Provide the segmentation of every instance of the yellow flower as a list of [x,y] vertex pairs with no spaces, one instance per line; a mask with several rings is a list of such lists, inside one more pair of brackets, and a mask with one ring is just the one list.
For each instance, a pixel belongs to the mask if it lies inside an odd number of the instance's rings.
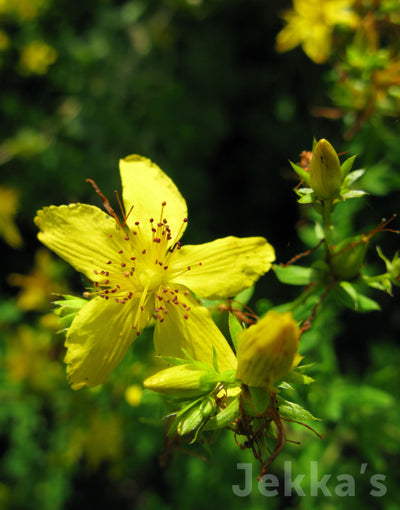
[[217,350],[219,369],[224,370],[236,365],[234,355],[225,339],[212,320],[208,310],[197,303],[190,291],[201,297],[215,299],[233,296],[253,283],[269,269],[274,259],[274,250],[263,237],[244,238],[226,237],[206,244],[182,246],[179,241],[187,226],[187,209],[185,201],[170,178],[148,159],[134,155],[120,161],[124,206],[128,213],[122,224],[96,207],[84,204],[43,208],[34,220],[40,229],[39,238],[42,242],[94,282],[93,298],[78,312],[67,334],[66,345],[68,349],[66,357],[68,378],[74,389],[101,384],[122,359],[137,335],[155,318],[154,338],[156,353],[165,356],[182,357],[182,347],[195,359],[212,365],[213,349]]
[[336,25],[341,25],[348,26],[352,28],[356,27],[358,23],[358,17],[355,12],[351,10],[354,0],[293,0],[293,9],[283,13],[283,17],[286,22],[286,25],[277,36],[276,45],[277,51],[282,52],[290,50],[301,44],[304,51],[310,59],[317,63],[324,63],[328,58],[331,51],[331,42],[333,30]]
[[18,208],[18,194],[15,189],[4,187],[0,187],[0,235],[12,248],[21,248],[23,244],[22,238],[14,219]]
[[44,42],[39,40],[38,41],[34,41],[27,45],[23,50],[20,57],[19,67],[23,74],[45,74],[49,66],[55,62],[57,58],[57,54],[56,50]]
[[10,42],[9,38],[7,34],[4,30],[0,30],[0,51],[4,51],[9,48]]
[[11,273],[8,278],[8,284],[22,288],[17,298],[17,304],[19,308],[26,311],[33,310],[37,310],[41,311],[49,309],[49,300],[52,294],[61,294],[66,293],[66,285],[63,284],[61,271],[59,266],[60,262],[53,259],[51,253],[43,247],[36,252],[35,257],[34,268],[29,274],[25,275],[15,273]]
[[301,358],[297,351],[299,342],[299,327],[289,311],[282,314],[270,310],[258,323],[239,333],[237,357],[238,361],[237,377],[248,386],[264,388],[272,390],[273,384],[284,376],[300,362]]
[[134,384],[126,388],[125,393],[125,399],[130,406],[135,407],[139,406],[141,402],[142,396],[142,387],[136,384]]

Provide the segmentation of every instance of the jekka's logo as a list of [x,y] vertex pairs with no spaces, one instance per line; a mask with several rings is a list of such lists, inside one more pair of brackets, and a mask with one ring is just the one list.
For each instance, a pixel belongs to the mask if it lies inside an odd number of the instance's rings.
[[[349,474],[340,474],[336,476],[329,474],[318,475],[318,461],[310,461],[309,483],[307,488],[301,485],[306,475],[300,474],[294,475],[292,471],[292,462],[287,460],[284,464],[284,476],[283,481],[273,474],[266,474],[259,479],[257,485],[257,489],[264,497],[274,497],[282,494],[289,497],[294,495],[301,496],[317,496],[321,495],[329,497],[335,495],[341,497],[350,497],[356,495],[356,477]],[[245,497],[251,494],[253,490],[253,475],[251,463],[237,463],[237,469],[244,472],[244,485],[232,485],[232,490],[235,495],[239,497]],[[388,492],[385,483],[386,475],[382,474],[372,474],[369,479],[371,489],[369,493],[372,497],[382,497]],[[360,475],[365,475],[367,463],[362,463],[360,467]]]

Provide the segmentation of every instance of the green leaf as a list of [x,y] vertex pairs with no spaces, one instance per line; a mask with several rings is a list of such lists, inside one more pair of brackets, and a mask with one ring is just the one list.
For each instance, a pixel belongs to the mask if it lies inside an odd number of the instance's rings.
[[302,407],[298,404],[288,401],[284,399],[278,395],[277,397],[279,409],[279,413],[282,417],[291,419],[292,420],[298,421],[321,420],[315,417],[308,411]]
[[238,304],[245,305],[249,302],[252,297],[254,293],[255,287],[253,286],[248,288],[247,288],[238,294],[234,297],[235,305],[236,303]]
[[315,278],[314,270],[311,268],[300,266],[292,265],[285,267],[278,265],[274,264],[272,267],[278,279],[283,283],[290,285],[307,285],[312,282]]
[[365,171],[364,169],[358,169],[360,170],[356,170],[347,175],[348,176],[344,179],[343,184],[345,187],[349,187],[366,172]]
[[314,380],[313,378],[302,373],[295,371],[290,371],[284,378],[285,382],[287,382],[295,384],[309,384],[315,381]]
[[368,193],[362,190],[344,190],[342,189],[340,194],[343,199],[348,199],[361,197],[367,195]]
[[333,290],[337,298],[341,301],[343,305],[355,311],[362,313],[373,311],[378,311],[381,309],[379,304],[374,300],[370,298],[362,293],[351,283],[346,281],[342,281],[339,285],[334,288]]
[[230,335],[235,349],[237,352],[238,340],[238,335],[243,329],[243,328],[236,316],[231,313],[229,313],[228,320],[228,324]]

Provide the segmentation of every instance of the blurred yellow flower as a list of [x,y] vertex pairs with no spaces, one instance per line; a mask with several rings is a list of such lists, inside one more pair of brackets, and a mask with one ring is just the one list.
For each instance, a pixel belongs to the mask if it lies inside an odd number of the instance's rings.
[[356,13],[351,9],[355,0],[293,0],[293,9],[285,11],[282,16],[286,23],[286,25],[277,36],[276,45],[277,51],[282,52],[290,50],[301,44],[304,51],[310,59],[317,63],[324,63],[328,58],[331,51],[332,34],[335,26],[338,25],[347,26],[353,28],[357,26],[359,19]]
[[83,444],[83,449],[87,459],[88,464],[93,468],[97,468],[101,462],[115,459],[120,456],[122,449],[122,438],[121,421],[120,417],[115,415],[111,416],[107,416],[96,413],[89,424],[89,429]]
[[33,310],[40,311],[49,309],[49,302],[52,296],[56,294],[64,294],[67,290],[62,281],[62,267],[59,262],[54,260],[49,251],[45,249],[39,249],[35,255],[35,262],[34,267],[31,273],[27,275],[13,273],[9,275],[8,281],[12,286],[22,287],[17,299],[17,303],[20,308],[27,311]]
[[40,391],[53,391],[55,384],[63,380],[64,377],[62,368],[59,362],[55,357],[54,344],[54,339],[50,331],[37,328],[33,328],[25,324],[20,326],[17,330],[15,335],[7,339],[7,347],[4,359],[4,366],[10,379],[16,382],[23,382]]
[[18,206],[18,195],[17,191],[11,188],[4,187],[0,187],[0,235],[5,241],[8,244],[13,248],[19,248],[23,246],[23,241],[14,219],[16,215]]
[[22,21],[29,20],[33,19],[38,16],[39,10],[43,8],[48,2],[48,0],[0,0],[0,14],[6,14],[14,17]]
[[125,395],[125,399],[130,406],[135,407],[140,406],[142,394],[142,390],[141,386],[137,385],[132,385],[127,388],[126,387]]
[[2,30],[0,30],[0,51],[4,51],[5,50],[9,47],[9,42],[10,44],[9,38],[6,32]]
[[30,43],[21,52],[19,63],[19,69],[24,74],[45,74],[47,71],[49,66],[55,62],[57,58],[57,53],[55,49],[43,41],[38,40]]

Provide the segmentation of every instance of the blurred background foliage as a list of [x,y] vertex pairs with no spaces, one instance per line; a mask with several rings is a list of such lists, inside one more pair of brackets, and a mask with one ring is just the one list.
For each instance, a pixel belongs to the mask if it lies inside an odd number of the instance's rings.
[[[321,441],[298,425],[288,426],[288,437],[302,445],[288,444],[271,469],[283,481],[284,461],[292,461],[293,475],[305,473],[305,497],[265,497],[258,492],[255,479],[258,468],[248,451],[239,451],[229,432],[211,438],[211,445],[163,444],[165,405],[157,395],[142,390],[141,382],[151,369],[151,334],[144,334],[104,387],[72,392],[65,379],[63,336],[51,308],[56,294],[82,292],[85,282],[74,271],[39,245],[32,219],[41,206],[79,201],[100,204],[85,178],[93,178],[108,198],[119,188],[118,158],[134,152],[151,158],[174,179],[188,203],[191,223],[184,241],[194,244],[227,235],[264,235],[275,246],[279,263],[316,244],[310,209],[298,206],[292,189],[298,182],[287,161],[299,161],[301,150],[311,150],[312,137],[330,139],[339,153],[358,154],[356,168],[368,168],[361,184],[371,195],[338,206],[335,219],[339,238],[369,230],[397,211],[400,186],[400,59],[400,6],[398,0],[267,0],[81,0],[0,0],[0,166],[0,227],[2,263],[0,298],[0,510],[54,510],[87,508],[156,509],[239,507],[319,509],[399,508],[400,370],[398,295],[376,295],[383,310],[359,315],[328,299],[319,310],[311,330],[302,337],[301,350],[317,382],[292,397],[323,420],[316,426],[325,438]],[[251,306],[259,313],[296,297],[298,289],[281,285],[271,272],[258,283]],[[311,462],[317,460],[320,474],[332,474],[331,496],[310,497],[307,485]],[[237,462],[253,462],[254,491],[244,499],[233,495],[232,484],[243,484],[243,473],[237,470]],[[344,472],[356,477],[356,497],[336,497],[334,478]],[[386,496],[373,499],[369,479],[375,473],[385,474]],[[399,247],[394,234],[379,234],[378,242],[389,259]],[[382,263],[371,249],[366,272],[383,271]],[[362,475],[361,464],[369,464]]]

